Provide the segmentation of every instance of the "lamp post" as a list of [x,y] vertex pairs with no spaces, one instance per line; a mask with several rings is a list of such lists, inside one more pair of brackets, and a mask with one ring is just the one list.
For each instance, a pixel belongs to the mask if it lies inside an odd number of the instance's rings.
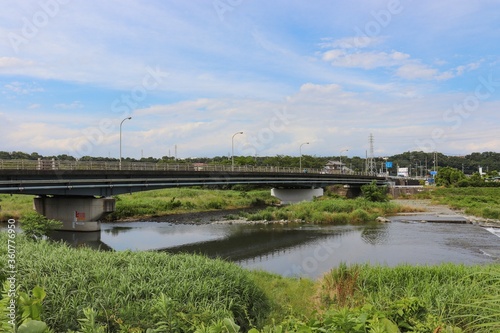
[[239,132],[235,132],[237,133],[233,134],[232,139],[232,151],[231,149],[232,164],[231,171],[234,171],[234,137],[239,134],[243,134],[243,132],[241,131]]
[[341,174],[343,174],[342,161],[341,162],[342,156],[342,152],[347,151],[348,151],[348,149],[344,149],[340,151],[340,156],[339,158],[340,162],[340,166]]
[[132,119],[132,117],[127,117],[122,120],[120,124],[120,149],[119,166],[120,171],[122,168],[122,125],[125,120]]
[[299,148],[299,167],[301,173],[302,171],[302,154],[301,150],[303,145],[309,144],[309,142],[304,142],[306,143],[302,143]]

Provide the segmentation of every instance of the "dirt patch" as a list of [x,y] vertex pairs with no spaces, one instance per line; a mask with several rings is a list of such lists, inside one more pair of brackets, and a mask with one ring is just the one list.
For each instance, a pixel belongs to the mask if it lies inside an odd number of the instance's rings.
[[[463,212],[458,210],[454,210],[445,205],[440,205],[432,204],[431,200],[425,199],[396,199],[391,201],[402,206],[407,206],[416,209],[420,210],[423,212],[434,214],[443,215],[457,215],[464,216]],[[409,213],[412,214],[417,214],[415,213]]]
[[[407,206],[412,208],[419,209],[427,215],[444,216],[452,216],[463,217],[471,223],[478,224],[484,226],[500,227],[500,221],[498,220],[488,219],[480,217],[465,214],[463,210],[456,210],[452,209],[445,205],[441,205],[433,204],[431,200],[427,199],[396,199],[391,201],[402,206]],[[401,215],[418,215],[422,213],[402,213]]]
[[[118,221],[116,222],[142,222],[146,221],[151,222],[166,222],[176,224],[209,224],[218,221],[229,221],[238,220],[237,218],[241,212],[252,213],[260,210],[263,208],[243,208],[239,209],[231,209],[208,211],[174,214],[136,219],[130,219]],[[242,216],[240,220],[245,220]]]

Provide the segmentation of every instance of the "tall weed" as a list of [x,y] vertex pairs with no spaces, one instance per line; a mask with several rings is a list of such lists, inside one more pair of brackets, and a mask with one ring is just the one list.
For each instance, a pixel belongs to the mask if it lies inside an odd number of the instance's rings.
[[[206,320],[222,320],[229,315],[244,329],[257,324],[266,317],[269,307],[269,302],[263,293],[249,277],[247,272],[235,264],[194,255],[172,255],[154,252],[98,252],[85,248],[74,249],[59,243],[55,244],[48,241],[27,242],[22,235],[17,235],[17,261],[18,285],[24,293],[38,285],[46,291],[47,295],[44,301],[43,317],[49,326],[58,332],[78,329],[80,325],[77,319],[84,317],[83,309],[95,309],[95,316],[97,323],[105,325],[111,330],[117,330],[120,323],[143,329],[154,327],[159,320],[156,305],[163,295],[173,300],[175,306],[173,311],[190,323]],[[1,242],[6,243],[6,233],[0,233]],[[3,247],[0,252],[2,260],[7,256]]]

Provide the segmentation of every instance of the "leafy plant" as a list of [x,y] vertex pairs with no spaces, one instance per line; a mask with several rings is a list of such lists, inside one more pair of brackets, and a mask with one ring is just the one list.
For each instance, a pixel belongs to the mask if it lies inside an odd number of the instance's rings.
[[50,219],[42,215],[35,212],[31,212],[24,215],[20,221],[22,229],[26,236],[31,239],[38,240],[45,236],[52,230],[61,226],[62,224],[61,222],[56,220]]
[[0,302],[0,318],[1,316],[0,325],[0,332],[11,332],[15,328],[16,324],[16,317],[15,308],[16,310],[15,298],[16,290],[11,290],[11,284],[8,280],[4,280],[3,287]]
[[20,307],[22,310],[22,321],[26,321],[28,319],[37,320],[41,320],[42,307],[42,303],[46,296],[44,289],[39,286],[35,286],[30,294],[24,292],[20,292],[18,300]]
[[368,184],[361,186],[361,189],[363,197],[370,201],[375,202],[385,202],[389,200],[387,193],[387,187],[385,186],[378,186],[375,181],[373,181],[369,184]]
[[354,304],[353,300],[357,287],[357,281],[359,274],[359,266],[348,267],[345,263],[341,263],[338,267],[333,269],[328,273],[324,275],[320,282],[320,288],[319,293],[323,307],[329,307],[333,305],[341,307]]
[[84,316],[84,318],[78,320],[80,323],[81,332],[77,332],[80,333],[106,333],[107,331],[107,327],[106,325],[102,325],[97,323],[97,312],[92,308],[86,308],[83,310]]
[[[15,327],[17,327],[16,333],[48,333],[52,332],[47,325],[41,318],[42,310],[42,303],[46,296],[44,289],[36,285],[31,292],[19,292],[18,288],[14,291],[11,289],[10,282],[6,280],[3,286],[2,297],[0,301],[0,312],[2,319],[0,322],[0,332],[12,332]],[[15,310],[20,310],[20,314],[17,314]],[[16,293],[20,296],[15,297]]]

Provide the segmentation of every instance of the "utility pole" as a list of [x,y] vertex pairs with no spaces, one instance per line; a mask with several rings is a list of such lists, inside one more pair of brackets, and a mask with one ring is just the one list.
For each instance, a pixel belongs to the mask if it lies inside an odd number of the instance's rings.
[[374,142],[373,135],[371,132],[369,136],[370,150],[370,154],[368,159],[367,160],[367,171],[368,175],[372,175],[376,174],[376,167],[374,159]]

